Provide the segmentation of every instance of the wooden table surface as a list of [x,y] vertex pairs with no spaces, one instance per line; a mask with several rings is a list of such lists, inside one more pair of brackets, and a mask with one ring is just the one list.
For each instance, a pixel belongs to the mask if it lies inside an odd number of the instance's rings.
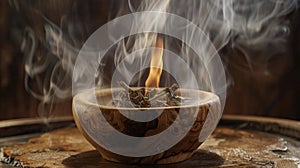
[[[228,116],[224,116],[216,130],[194,154],[192,158],[184,162],[168,165],[152,165],[148,166],[117,164],[102,159],[100,155],[84,138],[79,132],[77,128],[71,126],[64,128],[54,130],[40,135],[34,134],[19,135],[15,140],[20,141],[12,141],[12,137],[0,138],[0,147],[6,145],[1,149],[0,160],[16,167],[92,167],[111,168],[154,167],[164,167],[168,168],[191,167],[268,167],[300,167],[300,122],[287,120],[253,117]],[[21,136],[31,136],[35,136],[24,143]],[[11,145],[15,142],[20,144],[15,145]]]

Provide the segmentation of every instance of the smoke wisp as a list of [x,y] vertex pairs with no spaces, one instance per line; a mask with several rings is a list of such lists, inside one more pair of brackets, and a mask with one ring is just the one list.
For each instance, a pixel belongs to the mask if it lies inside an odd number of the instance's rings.
[[[289,21],[285,18],[298,7],[298,0],[191,0],[187,1],[177,0],[170,0],[158,1],[154,0],[134,1],[123,1],[117,5],[116,13],[109,13],[113,18],[124,14],[133,12],[154,11],[166,12],[184,17],[200,28],[210,40],[216,50],[219,51],[226,45],[236,48],[243,53],[250,67],[254,64],[260,64],[267,65],[272,56],[286,50],[286,44],[289,33]],[[37,33],[37,29],[30,27],[26,27],[22,48],[26,56],[25,65],[26,76],[25,79],[25,87],[33,96],[41,100],[41,107],[47,103],[51,103],[72,97],[72,89],[71,87],[73,70],[78,53],[85,39],[80,36],[80,32],[86,32],[86,23],[79,19],[72,19],[71,15],[78,15],[78,12],[82,13],[81,9],[84,8],[84,13],[89,11],[85,8],[76,4],[73,10],[68,14],[61,16],[60,25],[55,23],[49,19],[45,13],[37,7],[33,9],[39,16],[43,22],[42,30],[43,34]],[[99,85],[108,86],[110,77],[107,76],[113,68],[107,67],[117,67],[130,53],[141,49],[155,46],[156,39],[159,34],[149,32],[131,36],[121,40],[117,43],[104,61],[100,63],[99,72],[96,76]],[[200,89],[212,91],[211,84],[207,72],[207,68],[200,58],[197,57],[192,49],[176,39],[165,36],[164,43],[165,48],[177,54],[194,70],[193,72],[201,77],[198,82]],[[150,24],[156,29],[171,29],[173,24],[166,24],[166,18],[154,17],[153,20],[144,20],[149,23],[137,25],[133,21],[132,32],[136,29],[142,30]],[[150,58],[142,59],[132,57],[126,60],[125,64],[133,66],[142,66],[150,62]],[[141,80],[144,72],[140,72],[137,78],[126,82],[133,83],[139,86],[145,84]],[[197,39],[202,46],[197,46],[204,51],[212,44],[204,43],[203,39]],[[192,33],[185,33],[182,38],[187,40],[195,34]],[[218,93],[226,92],[227,86],[217,89]],[[213,57],[216,53],[210,53],[208,49],[205,54]],[[126,69],[118,69],[124,73],[124,77],[126,80]],[[20,7],[17,1],[13,1],[15,6]],[[83,67],[83,71],[88,71],[88,67]],[[30,4],[24,8],[33,8]],[[265,51],[271,46],[272,50]],[[185,76],[186,72],[182,71],[182,75]],[[170,84],[167,82],[161,86]],[[181,25],[184,27],[190,25]],[[174,19],[172,22],[177,23]],[[110,35],[109,29],[107,34]],[[111,38],[115,38],[112,34]]]

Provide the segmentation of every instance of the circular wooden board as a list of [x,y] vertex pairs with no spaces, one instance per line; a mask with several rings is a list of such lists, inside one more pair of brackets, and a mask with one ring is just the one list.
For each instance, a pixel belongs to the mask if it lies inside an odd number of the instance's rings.
[[[289,167],[300,167],[300,144],[299,140],[300,130],[300,122],[296,121],[257,117],[224,115],[218,127],[214,132],[194,154],[192,158],[184,162],[168,165],[155,165],[155,167],[170,167],[174,168],[189,167]],[[147,166],[119,164],[107,161],[101,158],[100,154],[87,142],[75,127],[67,127],[44,133],[37,137],[33,138],[29,136],[37,136],[36,131],[16,137],[4,137],[0,138],[0,146],[10,141],[9,145],[1,148],[0,160],[16,167],[97,167],[106,168],[153,167],[154,165]],[[14,124],[6,125],[6,129],[12,125],[16,128],[18,124]],[[0,122],[0,129],[4,130],[4,124]],[[71,119],[66,120],[67,125],[71,123]],[[24,141],[27,135],[30,141]],[[15,142],[19,145],[10,145]],[[58,120],[61,125],[62,120]],[[38,125],[36,120],[34,124]],[[31,125],[27,122],[27,126]],[[23,127],[20,125],[19,129]]]

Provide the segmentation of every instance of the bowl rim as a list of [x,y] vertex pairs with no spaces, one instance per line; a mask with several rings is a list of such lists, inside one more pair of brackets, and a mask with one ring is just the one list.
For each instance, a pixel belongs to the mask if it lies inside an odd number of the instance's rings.
[[[88,94],[102,92],[104,93],[107,92],[111,94],[113,89],[114,91],[123,90],[123,88],[119,87],[117,88],[97,88],[87,89],[82,91],[74,96],[72,102],[74,105],[76,101],[77,102],[81,104],[84,104],[92,106],[97,106],[101,108],[101,109],[120,110],[134,111],[139,110],[143,111],[150,110],[158,110],[169,109],[186,108],[199,107],[207,104],[216,103],[220,103],[220,99],[219,98],[215,93],[202,90],[190,89],[183,89],[181,88],[177,90],[188,92],[186,91],[192,92],[190,91],[195,92],[195,91],[202,94],[208,95],[204,100],[199,102],[199,103],[194,104],[190,104],[178,106],[157,107],[119,107],[106,105],[98,104],[98,103],[87,100],[87,98],[83,99],[82,97],[88,97],[87,93]],[[131,87],[134,88],[141,88],[139,87]],[[159,87],[162,88],[163,90],[163,87]]]

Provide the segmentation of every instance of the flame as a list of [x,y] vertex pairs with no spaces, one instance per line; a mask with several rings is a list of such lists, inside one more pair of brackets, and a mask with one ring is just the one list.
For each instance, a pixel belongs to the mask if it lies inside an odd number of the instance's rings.
[[162,58],[163,54],[163,39],[159,37],[158,37],[156,41],[156,47],[152,52],[151,56],[150,71],[147,79],[145,83],[146,88],[153,87],[159,87],[160,79],[162,72],[163,62]]

